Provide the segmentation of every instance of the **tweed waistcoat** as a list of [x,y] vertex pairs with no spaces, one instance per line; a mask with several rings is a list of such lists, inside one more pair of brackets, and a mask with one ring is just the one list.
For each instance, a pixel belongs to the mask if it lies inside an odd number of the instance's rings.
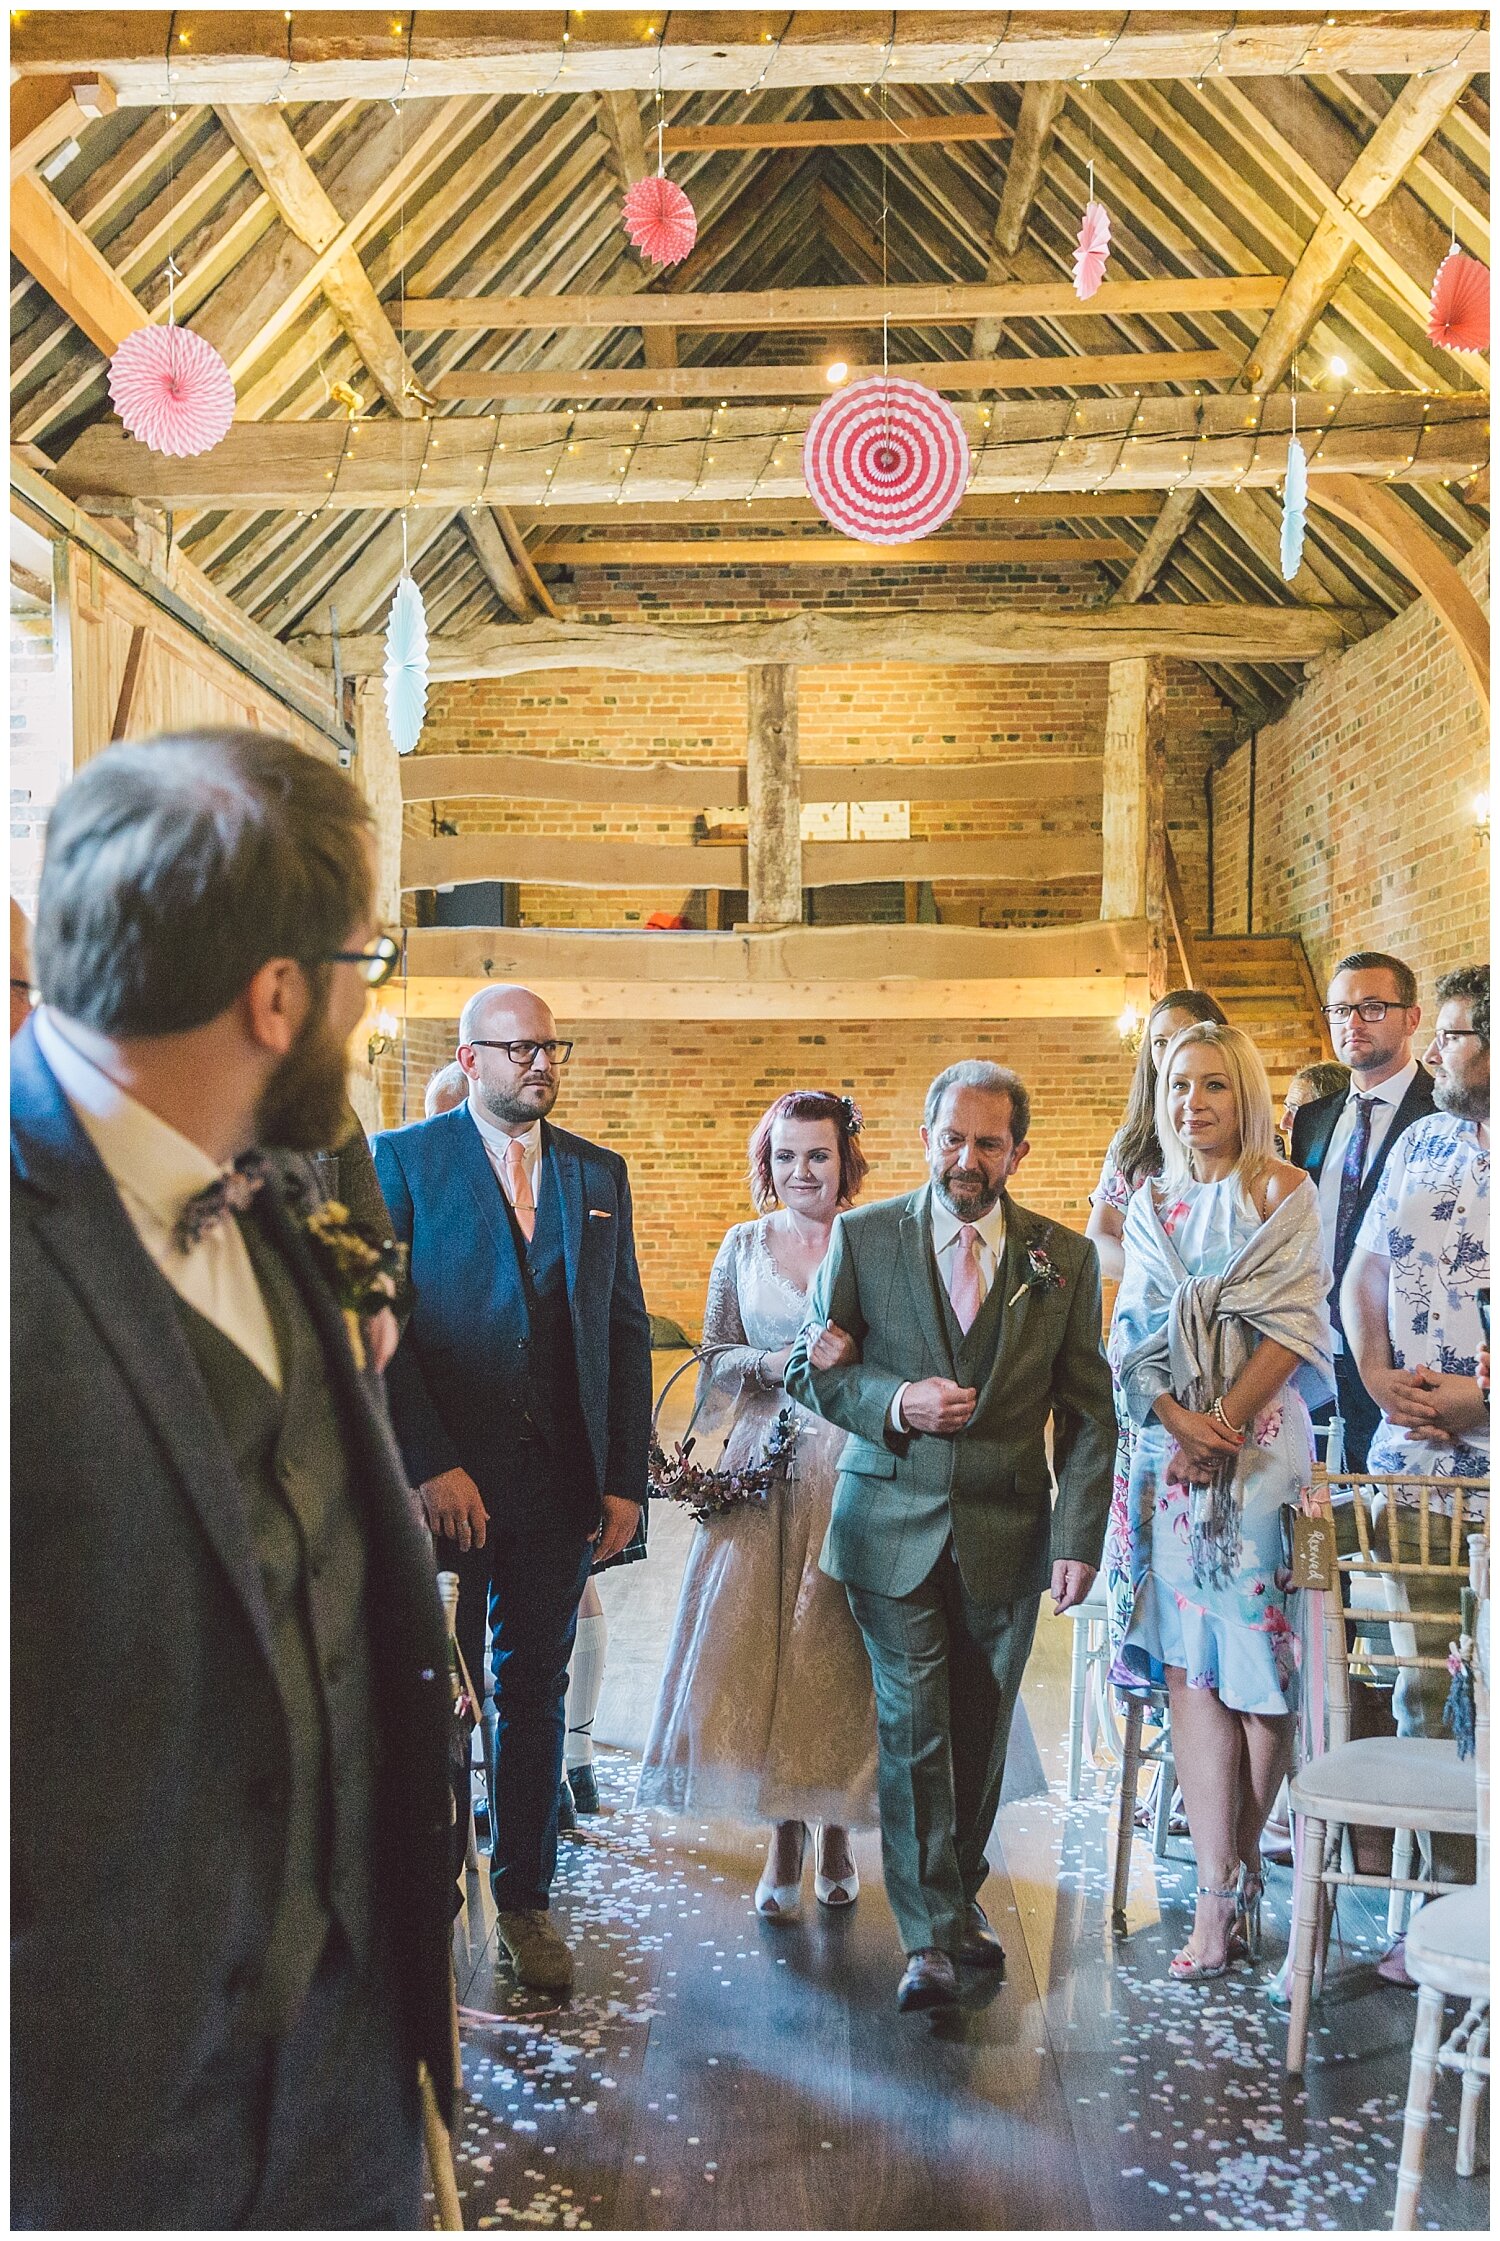
[[371,1654],[365,1608],[365,1537],[350,1498],[345,1435],[329,1391],[320,1341],[290,1274],[249,1217],[240,1224],[276,1336],[283,1382],[279,1393],[221,1330],[178,1297],[175,1305],[238,1469],[269,1614],[276,1683],[286,1717],[289,1747],[285,1788],[264,1806],[285,1816],[286,1836],[282,1876],[255,2009],[258,2026],[279,2033],[292,2019],[316,1968],[331,1920],[338,1920],[357,1956],[368,1951],[372,1915],[374,1790]]

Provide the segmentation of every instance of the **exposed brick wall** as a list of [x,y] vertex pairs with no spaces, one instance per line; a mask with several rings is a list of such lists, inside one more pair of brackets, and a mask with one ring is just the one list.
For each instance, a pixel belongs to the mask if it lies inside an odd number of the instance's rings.
[[[1003,1023],[852,1023],[833,1026],[626,1023],[609,1029],[590,1022],[575,1029],[580,1042],[555,1112],[559,1123],[619,1151],[630,1164],[646,1298],[650,1309],[698,1332],[711,1259],[728,1225],[752,1213],[745,1182],[745,1150],[751,1127],[774,1096],[796,1086],[829,1087],[852,1094],[864,1110],[870,1171],[866,1201],[911,1188],[923,1175],[917,1128],[926,1085],[941,1067],[963,1056],[991,1056],[1017,1068],[1033,1093],[1032,1150],[1016,1181],[1019,1200],[1081,1230],[1104,1149],[1123,1109],[1131,1067],[1109,1022],[1064,1020]],[[454,1054],[456,1022],[412,1021],[407,1032],[407,1118],[420,1119],[426,1080]],[[387,1126],[401,1120],[399,1060],[381,1061],[382,1107]]]
[[[1370,638],[1320,667],[1279,721],[1262,729],[1256,745],[1254,931],[1300,933],[1320,981],[1344,951],[1383,948],[1410,961],[1428,1000],[1435,975],[1488,954],[1490,852],[1475,830],[1472,802],[1490,784],[1487,726],[1463,666],[1428,601],[1418,601]],[[1215,780],[1216,931],[1243,931],[1249,750],[1242,746]],[[1488,538],[1465,559],[1460,572],[1483,605],[1488,603]]]

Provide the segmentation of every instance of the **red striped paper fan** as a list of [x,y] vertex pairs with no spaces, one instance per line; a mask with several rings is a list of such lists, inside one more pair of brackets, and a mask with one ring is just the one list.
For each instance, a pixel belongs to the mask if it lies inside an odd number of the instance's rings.
[[965,493],[970,471],[969,449],[963,426],[952,406],[930,388],[900,379],[875,374],[830,396],[815,413],[804,438],[803,471],[810,497],[832,526],[861,541],[896,545],[924,537],[950,518]]
[[1489,305],[1490,275],[1485,264],[1462,253],[1455,246],[1439,265],[1432,288],[1427,333],[1430,340],[1455,352],[1478,353],[1488,349],[1490,337]]

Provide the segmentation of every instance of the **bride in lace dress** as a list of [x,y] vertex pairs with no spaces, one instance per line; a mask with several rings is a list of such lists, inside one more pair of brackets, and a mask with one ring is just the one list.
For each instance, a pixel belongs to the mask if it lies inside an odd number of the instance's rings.
[[[726,1468],[757,1460],[781,1411],[792,1409],[799,1427],[792,1474],[761,1504],[745,1504],[699,1525],[689,1556],[639,1785],[638,1802],[667,1810],[774,1824],[756,1906],[767,1919],[793,1919],[798,1911],[806,1825],[816,1828],[815,1893],[823,1905],[850,1904],[859,1887],[846,1830],[876,1825],[876,1726],[869,1660],[842,1587],[818,1570],[844,1432],[790,1402],[781,1382],[838,1209],[852,1201],[866,1171],[854,1105],[833,1093],[796,1090],[773,1103],[750,1139],[750,1181],[763,1216],[730,1229],[714,1262],[705,1313],[695,1435],[699,1458],[709,1458],[727,1427],[722,1459]],[[853,1355],[849,1338],[829,1325],[813,1355],[825,1367]]]

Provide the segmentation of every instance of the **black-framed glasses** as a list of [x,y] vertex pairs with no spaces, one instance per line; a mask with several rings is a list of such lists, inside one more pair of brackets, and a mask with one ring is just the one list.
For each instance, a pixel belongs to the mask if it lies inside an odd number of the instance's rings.
[[575,1046],[572,1040],[551,1040],[543,1042],[528,1040],[502,1041],[490,1039],[472,1038],[469,1046],[475,1048],[495,1048],[504,1051],[512,1064],[522,1068],[531,1066],[539,1052],[545,1054],[549,1064],[564,1066],[569,1062]]
[[1380,1023],[1391,1010],[1406,1008],[1393,1001],[1373,999],[1366,999],[1356,1004],[1342,1003],[1322,1006],[1323,1014],[1331,1024],[1345,1024],[1355,1013],[1366,1024]]
[[390,979],[400,963],[401,944],[391,935],[381,935],[368,950],[330,952],[320,962],[346,962],[359,966],[363,980],[372,988],[379,988]]
[[1450,1046],[1460,1040],[1472,1038],[1477,1039],[1484,1039],[1479,1030],[1464,1030],[1447,1029],[1435,1031],[1432,1040],[1434,1045],[1442,1051],[1446,1051]]

